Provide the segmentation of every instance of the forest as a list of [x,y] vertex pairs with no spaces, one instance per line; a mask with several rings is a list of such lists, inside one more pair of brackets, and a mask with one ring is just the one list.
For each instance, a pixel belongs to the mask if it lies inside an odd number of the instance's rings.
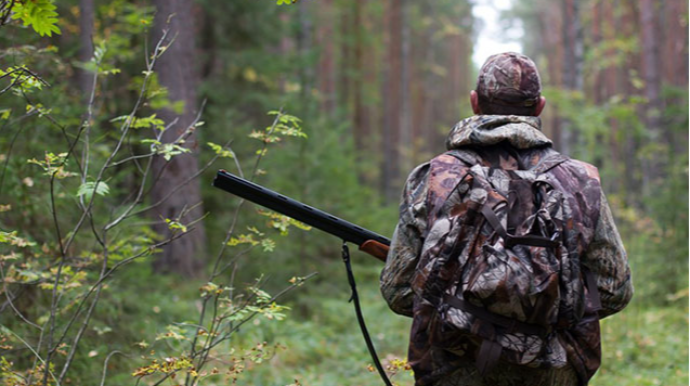
[[[687,385],[688,376],[688,2],[680,0],[349,0],[0,0],[0,382],[4,385],[369,385],[381,383],[359,329],[341,256],[341,240],[212,187],[215,174],[221,168],[390,238],[398,220],[401,191],[411,169],[443,152],[446,136],[457,121],[473,115],[469,99],[482,63],[472,59],[476,52],[499,53],[500,48],[478,46],[488,27],[477,6],[491,7],[499,16],[492,31],[519,30],[488,38],[517,44],[538,66],[547,105],[541,117],[544,131],[558,151],[596,166],[628,255],[636,294],[627,309],[601,322],[603,363],[590,385]],[[352,262],[367,325],[386,372],[396,385],[415,384],[407,358],[411,319],[392,313],[379,291],[380,261],[352,247]]]

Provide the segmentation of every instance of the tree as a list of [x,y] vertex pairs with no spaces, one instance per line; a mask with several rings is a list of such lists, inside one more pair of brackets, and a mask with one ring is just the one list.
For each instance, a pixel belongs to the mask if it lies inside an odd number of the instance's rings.
[[[80,12],[79,17],[79,27],[80,31],[79,36],[79,62],[86,63],[93,57],[93,38],[95,9],[93,0],[80,0],[79,7]],[[77,73],[79,88],[86,103],[87,103],[93,86],[93,74],[83,69]]]
[[[194,120],[198,112],[197,90],[199,83],[199,75],[194,60],[196,53],[194,13],[195,9],[191,2],[182,0],[154,0],[157,11],[154,21],[153,41],[157,41],[164,29],[169,29],[169,36],[175,39],[166,43],[168,49],[160,59],[157,75],[159,83],[166,88],[171,105],[156,112],[169,126],[161,139],[163,143],[173,142]],[[193,133],[186,140],[186,146],[192,153],[178,156],[168,161],[159,156],[154,164],[153,173],[161,179],[151,190],[150,197],[152,203],[157,204],[169,195],[170,189],[179,185],[184,186],[154,209],[151,214],[157,222],[154,228],[159,234],[165,235],[170,232],[164,219],[175,219],[185,224],[203,217],[203,209],[198,179],[193,178],[198,169],[196,137]],[[195,230],[173,246],[164,246],[161,254],[154,264],[157,271],[164,272],[171,271],[187,276],[197,276],[200,272],[205,255],[205,232],[202,221],[194,225]],[[179,102],[183,103],[182,112],[175,111],[174,106],[180,106]]]
[[[584,56],[583,33],[582,24],[580,18],[580,0],[563,0],[562,5],[562,28],[564,48],[563,67],[563,86],[567,90],[581,93],[583,90],[583,66]],[[561,151],[567,154],[572,154],[573,148],[578,142],[578,135],[567,120],[562,123],[562,134]]]
[[324,0],[318,8],[318,17],[320,21],[316,39],[320,49],[318,64],[318,77],[317,81],[321,102],[321,110],[330,116],[332,116],[335,110],[335,76],[333,36],[334,8],[333,0]]
[[384,14],[385,42],[386,49],[385,60],[388,65],[385,70],[383,89],[384,98],[383,129],[383,143],[382,190],[387,200],[392,201],[396,199],[399,190],[395,185],[400,173],[399,162],[399,155],[402,101],[402,86],[403,68],[402,64],[403,26],[403,1],[395,0],[387,0],[386,5],[386,10]]

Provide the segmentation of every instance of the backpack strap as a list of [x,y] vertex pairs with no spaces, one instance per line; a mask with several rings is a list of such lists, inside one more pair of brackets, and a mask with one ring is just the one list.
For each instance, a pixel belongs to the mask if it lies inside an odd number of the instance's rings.
[[570,158],[557,152],[554,152],[547,155],[538,162],[536,166],[531,169],[533,171],[538,175],[544,173],[569,160]]
[[484,323],[479,334],[482,340],[479,350],[476,356],[476,364],[481,375],[486,375],[498,364],[503,348],[496,340],[496,333],[495,329],[498,327],[509,333],[520,333],[528,335],[535,335],[545,339],[550,330],[542,326],[519,321],[515,319],[495,314],[483,308],[455,296],[452,296],[446,293],[443,300],[450,306],[454,308],[459,309],[471,314],[476,318],[482,320]]
[[454,149],[444,153],[444,154],[452,156],[456,158],[464,163],[468,166],[473,166],[481,163],[481,157],[475,152],[471,150],[467,149]]
[[482,213],[486,219],[499,236],[504,240],[506,247],[510,247],[517,244],[541,247],[550,248],[556,248],[560,245],[560,241],[553,240],[542,236],[530,235],[516,236],[509,233],[503,227],[495,212],[488,205],[484,205],[481,210]]

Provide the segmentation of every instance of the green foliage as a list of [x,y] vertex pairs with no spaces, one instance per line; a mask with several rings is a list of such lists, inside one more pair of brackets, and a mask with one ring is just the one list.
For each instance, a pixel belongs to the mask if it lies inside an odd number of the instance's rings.
[[207,145],[221,158],[231,158],[229,159],[235,158],[234,152],[230,151],[232,150],[225,149],[220,145],[210,142],[208,142]]
[[44,175],[61,179],[69,177],[73,177],[77,175],[76,173],[66,171],[68,153],[62,152],[64,153],[55,154],[51,152],[46,152],[43,160],[38,160],[34,158],[28,159],[27,163],[36,165],[40,167],[44,170]]
[[57,25],[58,19],[57,7],[52,0],[22,0],[14,3],[12,18],[21,20],[24,26],[31,26],[33,30],[41,36],[52,36],[53,33],[60,34],[60,29]]
[[[10,245],[22,248],[34,246],[37,245],[33,242],[29,241],[24,238],[17,236],[17,231],[7,232],[0,231],[0,243],[10,244]],[[5,259],[9,259],[8,257],[4,257]]]
[[110,64],[105,63],[104,61],[107,50],[105,41],[102,41],[94,47],[94,55],[91,60],[85,63],[75,63],[75,67],[76,66],[90,72],[96,72],[100,75],[106,76],[119,74],[122,71],[118,68],[116,68]]
[[102,181],[97,182],[89,181],[82,184],[79,188],[77,194],[78,197],[84,196],[84,198],[88,203],[91,199],[94,193],[103,196],[107,195],[110,191],[110,189],[106,183]]
[[[142,73],[140,59],[131,53],[144,52],[143,33],[151,22],[151,8],[139,8],[125,1],[98,3],[94,58],[81,64],[69,61],[70,56],[48,48],[10,48],[0,56],[23,64],[10,66],[0,62],[3,91],[13,91],[0,110],[0,117],[14,134],[0,139],[1,193],[0,271],[3,284],[0,295],[12,300],[7,325],[13,333],[0,336],[2,346],[22,346],[22,350],[2,356],[2,381],[31,378],[38,383],[48,374],[49,384],[86,382],[101,377],[105,358],[109,384],[132,384],[132,377],[154,382],[185,377],[187,384],[231,382],[281,351],[281,345],[254,342],[252,348],[233,348],[240,327],[254,320],[285,321],[289,308],[277,300],[292,288],[300,287],[310,276],[293,278],[273,296],[260,280],[243,290],[234,287],[238,261],[246,254],[272,254],[278,250],[277,235],[286,235],[290,226],[309,228],[284,217],[271,216],[267,222],[247,225],[247,234],[236,233],[233,226],[217,254],[218,258],[207,285],[186,287],[187,300],[175,307],[167,297],[171,293],[181,296],[178,279],[165,280],[147,270],[151,256],[190,231],[202,219],[184,220],[182,214],[159,219],[171,231],[166,237],[153,232],[148,218],[139,214],[147,211],[146,194],[157,178],[148,171],[154,156],[166,160],[192,151],[185,140],[204,123],[196,120],[171,143],[161,136],[168,124],[156,115],[155,110],[166,107],[178,111],[184,108],[183,102],[171,102],[152,68],[161,51],[151,54]],[[299,118],[280,112],[273,113],[274,122],[250,152],[256,155],[254,175],[262,174],[258,163],[277,139],[305,138]],[[68,75],[80,70],[89,71],[96,80],[94,105],[84,106],[83,96],[77,95]],[[209,157],[230,158],[240,165],[233,148],[209,142]],[[36,346],[36,328],[46,337],[43,345]],[[32,295],[31,304],[22,304],[26,288]],[[33,18],[30,24],[39,31],[43,27]],[[152,310],[157,319],[140,318]],[[199,313],[194,303],[199,300],[204,311]],[[93,200],[98,196],[107,196],[106,200]],[[74,32],[75,24],[64,27]],[[30,17],[42,17],[36,11]]]
[[[195,226],[176,214],[158,218],[145,211],[150,182],[139,181],[152,154],[168,160],[190,151],[183,138],[168,144],[160,138],[167,124],[155,112],[165,107],[181,113],[185,102],[172,100],[153,69],[141,68],[155,9],[125,0],[96,1],[95,56],[85,63],[73,63],[77,39],[46,40],[25,27],[1,36],[0,91],[11,85],[0,107],[3,135],[0,139],[0,237],[1,297],[19,295],[14,305],[24,317],[48,331],[53,291],[57,291],[56,336],[66,331],[69,339],[57,345],[48,372],[56,378],[73,347],[75,357],[69,372],[69,384],[91,384],[106,372],[106,384],[180,384],[373,384],[378,382],[355,321],[339,256],[339,239],[303,232],[310,228],[282,215],[258,209],[209,187],[213,171],[204,172],[200,178],[205,206],[209,256],[222,256],[216,274],[202,280],[159,275],[151,269],[151,257],[165,246],[166,239],[152,230],[152,221],[181,238]],[[207,19],[202,31],[204,46],[199,61],[207,79],[200,94],[209,101],[203,115],[207,124],[197,131],[201,165],[217,157],[218,166],[260,179],[259,183],[384,234],[391,234],[398,213],[394,205],[385,205],[377,191],[377,153],[358,158],[352,141],[351,106],[343,104],[325,114],[313,74],[320,48],[301,33],[302,15],[297,7],[267,7],[262,2],[200,0]],[[604,143],[631,141],[642,144],[632,157],[638,163],[657,153],[670,155],[662,160],[660,178],[647,193],[624,189],[608,192],[632,262],[636,293],[632,308],[604,322],[604,367],[591,384],[687,384],[686,308],[688,280],[677,272],[687,272],[687,154],[660,144],[638,119],[638,110],[647,101],[634,95],[616,96],[595,107],[581,94],[547,88],[546,95],[572,123],[582,141],[575,154],[598,164],[605,183],[622,187],[623,168],[610,162]],[[379,352],[395,383],[410,384],[413,380],[405,361],[410,320],[391,314],[378,292],[379,262],[355,251],[355,269],[367,319]],[[0,335],[0,378],[11,385],[29,377],[40,383],[47,369],[30,353],[39,333],[8,306]],[[687,135],[687,90],[667,87],[664,91],[666,109],[660,114],[677,139]],[[614,57],[587,51],[590,63],[613,67],[637,51],[634,40],[626,37],[601,48],[619,50]],[[81,68],[98,77],[92,116],[86,119],[82,92],[69,82]],[[59,3],[60,28],[71,36],[78,34],[76,1]],[[450,12],[439,19],[431,42],[454,36],[469,24],[456,25]],[[81,201],[91,201],[94,192],[100,196],[78,232],[72,226],[82,219]],[[125,131],[128,138],[101,178],[97,175]],[[95,298],[99,303],[76,346],[73,339]],[[434,21],[413,8],[410,27],[423,27]],[[92,234],[122,216],[122,222],[101,239]],[[297,45],[276,60],[276,52],[265,47],[282,47],[283,41]],[[353,36],[335,34],[334,40],[352,49]],[[301,287],[297,296],[275,299],[284,289]],[[370,108],[382,103],[377,93],[364,94]],[[444,69],[436,65],[423,69],[442,79]],[[132,114],[131,109],[140,92],[144,93],[141,108]],[[359,79],[351,67],[343,75],[343,82]],[[630,73],[633,88],[642,87],[639,73]],[[321,274],[302,287],[310,276],[295,276],[318,270]],[[56,236],[51,201],[57,214],[60,236]],[[280,106],[307,122],[279,111],[265,112]],[[343,3],[334,5],[333,11],[353,11]],[[59,245],[73,239],[64,258]],[[338,51],[334,65],[348,67]],[[144,198],[128,209],[143,186]],[[378,18],[384,9],[372,2],[371,8]],[[441,14],[458,4],[443,1]],[[612,119],[620,125],[616,135],[610,129]],[[69,316],[80,315],[69,329]],[[381,42],[379,37],[366,35],[363,39]],[[100,281],[102,271],[112,274]]]
[[307,134],[302,131],[301,122],[299,118],[276,111],[272,111],[268,114],[276,116],[276,120],[273,125],[267,127],[262,131],[253,131],[248,137],[261,141],[265,144],[271,144],[281,141],[283,137],[290,137],[307,138]]
[[[676,150],[673,143],[656,132],[650,131],[639,118],[638,109],[648,101],[639,96],[615,96],[598,105],[587,100],[582,94],[551,87],[543,90],[548,100],[558,108],[559,114],[568,120],[580,137],[580,142],[573,152],[576,157],[597,164],[605,187],[616,187],[607,193],[617,219],[617,225],[626,236],[625,245],[639,252],[640,256],[629,254],[636,285],[636,297],[645,302],[660,304],[669,296],[688,288],[687,276],[677,274],[687,271],[688,240],[688,159],[687,150]],[[677,135],[687,130],[687,91],[667,87],[664,92],[668,107],[662,113],[666,130]],[[625,164],[613,158],[610,149],[611,143],[620,146],[632,146],[627,144],[639,143],[635,148],[636,154],[626,156],[633,164]],[[658,175],[648,176],[646,183],[641,177],[642,173],[654,163],[658,165]],[[612,124],[620,128],[616,131],[612,130]],[[649,256],[655,256],[650,262]]]
[[19,66],[12,66],[5,69],[0,69],[0,79],[5,78],[9,79],[11,83],[9,86],[15,94],[19,95],[21,93],[31,93],[35,90],[40,90],[43,88],[44,82],[31,72],[26,65],[21,65]]
[[156,114],[153,114],[148,117],[136,118],[138,117],[123,116],[117,117],[112,119],[111,122],[115,122],[124,121],[126,126],[128,126],[134,129],[149,128],[153,128],[160,131],[163,131],[165,127],[164,125],[164,121],[156,117]]

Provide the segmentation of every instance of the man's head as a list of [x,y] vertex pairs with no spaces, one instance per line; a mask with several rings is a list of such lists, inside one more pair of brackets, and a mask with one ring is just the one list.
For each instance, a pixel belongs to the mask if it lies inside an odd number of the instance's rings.
[[512,52],[508,52],[490,56],[480,70],[476,90],[471,91],[470,99],[474,114],[510,115],[537,116],[541,114],[545,104],[545,98],[541,96],[541,82],[536,66],[532,60],[526,56]]

